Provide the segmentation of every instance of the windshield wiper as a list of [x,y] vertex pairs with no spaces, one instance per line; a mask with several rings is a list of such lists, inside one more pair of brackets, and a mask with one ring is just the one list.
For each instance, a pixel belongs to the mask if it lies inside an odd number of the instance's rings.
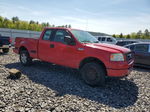
[[99,41],[94,41],[94,43],[99,43]]
[[80,42],[85,43],[99,43],[99,41],[93,41],[93,42],[86,40]]
[[80,42],[84,43],[91,43],[91,41],[85,40]]

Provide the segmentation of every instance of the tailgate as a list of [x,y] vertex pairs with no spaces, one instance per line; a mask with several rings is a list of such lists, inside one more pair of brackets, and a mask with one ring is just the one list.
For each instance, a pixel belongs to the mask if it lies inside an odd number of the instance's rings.
[[10,43],[10,37],[0,37],[0,46],[5,45],[9,45]]

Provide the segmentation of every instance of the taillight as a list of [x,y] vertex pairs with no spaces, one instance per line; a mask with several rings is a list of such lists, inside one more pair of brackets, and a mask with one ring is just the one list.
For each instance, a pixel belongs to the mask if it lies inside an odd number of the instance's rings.
[[12,38],[10,36],[9,41],[11,45],[12,42]]

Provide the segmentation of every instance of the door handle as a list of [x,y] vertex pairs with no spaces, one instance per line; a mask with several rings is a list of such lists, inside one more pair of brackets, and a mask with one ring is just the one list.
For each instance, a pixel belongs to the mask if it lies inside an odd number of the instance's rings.
[[50,48],[54,48],[54,44],[50,44]]

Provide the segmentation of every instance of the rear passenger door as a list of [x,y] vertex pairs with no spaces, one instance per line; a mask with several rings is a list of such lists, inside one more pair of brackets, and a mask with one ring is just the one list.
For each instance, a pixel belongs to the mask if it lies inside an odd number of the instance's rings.
[[38,55],[41,60],[49,62],[55,62],[55,59],[54,58],[56,54],[54,49],[52,48],[55,46],[51,45],[54,43],[52,42],[55,30],[53,29],[49,29],[45,30],[45,31],[42,37],[39,41],[38,48]]

